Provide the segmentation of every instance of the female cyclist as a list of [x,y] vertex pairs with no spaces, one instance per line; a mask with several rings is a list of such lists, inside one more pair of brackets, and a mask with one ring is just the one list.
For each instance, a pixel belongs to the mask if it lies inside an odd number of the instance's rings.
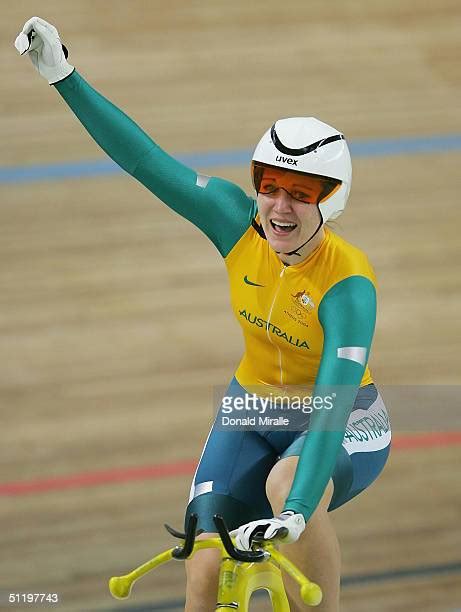
[[[339,610],[340,555],[336,535],[328,514],[365,489],[380,473],[389,454],[390,432],[385,407],[373,383],[367,364],[375,324],[376,298],[374,273],[365,255],[325,226],[326,221],[336,218],[345,208],[351,184],[351,161],[344,136],[332,127],[313,118],[280,119],[266,132],[256,148],[251,168],[256,200],[228,181],[195,173],[166,154],[134,122],[92,88],[70,65],[56,29],[36,16],[26,23],[15,44],[20,54],[28,54],[38,71],[54,86],[97,143],[117,163],[173,209],[196,225],[210,238],[224,258],[229,275],[233,310],[243,330],[246,349],[206,442],[192,485],[186,517],[197,512],[201,531],[214,532],[213,514],[222,513],[241,548],[250,548],[255,533],[270,538],[281,525],[288,529],[285,552],[311,579],[321,584],[325,597],[319,609],[330,612]],[[216,551],[206,550],[187,562],[187,612],[214,610],[218,568]],[[263,400],[289,396],[282,419],[258,420],[273,408]],[[296,592],[288,581],[287,589],[293,609],[302,609]],[[306,422],[291,423],[298,389],[298,407]],[[256,403],[241,403],[256,397]],[[240,425],[226,428],[226,422]]]

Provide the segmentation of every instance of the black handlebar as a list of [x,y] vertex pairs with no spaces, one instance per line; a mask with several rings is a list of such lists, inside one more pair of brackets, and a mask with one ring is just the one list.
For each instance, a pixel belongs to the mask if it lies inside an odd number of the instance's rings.
[[[219,535],[226,551],[230,557],[238,561],[247,562],[260,562],[266,559],[266,554],[264,550],[246,551],[235,548],[223,517],[219,515],[214,515],[213,520]],[[191,514],[186,529],[186,533],[181,533],[165,523],[165,527],[170,534],[184,540],[183,546],[176,546],[171,555],[176,559],[187,559],[191,554],[194,547],[196,535],[203,533],[203,530],[196,531],[198,520],[197,514]],[[285,527],[281,527],[277,532],[276,536],[283,537],[289,532]],[[263,536],[254,536],[254,541],[260,542],[264,541]]]
[[214,515],[213,520],[223,543],[225,549],[231,558],[244,562],[259,562],[265,560],[266,556],[265,552],[263,550],[251,551],[245,551],[237,549],[233,544],[223,517],[219,515]]
[[193,551],[196,535],[196,528],[198,520],[198,517],[195,513],[190,515],[185,535],[181,534],[167,525],[164,525],[170,533],[176,537],[180,537],[184,536],[184,542],[183,546],[176,546],[172,552],[172,556],[177,559],[187,559]]

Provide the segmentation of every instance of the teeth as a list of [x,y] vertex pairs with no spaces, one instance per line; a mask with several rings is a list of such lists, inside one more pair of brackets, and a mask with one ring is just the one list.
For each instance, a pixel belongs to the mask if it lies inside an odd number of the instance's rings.
[[294,223],[286,223],[273,220],[273,223],[280,226],[285,227],[296,227],[296,224]]

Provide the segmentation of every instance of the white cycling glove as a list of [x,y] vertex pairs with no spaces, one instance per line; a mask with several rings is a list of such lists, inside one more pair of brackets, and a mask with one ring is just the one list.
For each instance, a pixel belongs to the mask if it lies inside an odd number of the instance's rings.
[[277,536],[278,530],[284,527],[289,531],[285,536],[279,539],[284,543],[291,543],[296,541],[304,530],[306,524],[303,515],[289,510],[272,519],[262,519],[245,524],[230,532],[230,536],[235,536],[236,548],[244,550],[251,550],[254,537],[259,536],[265,539],[271,539]]
[[28,54],[34,66],[43,77],[48,80],[49,84],[54,84],[62,80],[68,76],[74,71],[74,67],[67,62],[65,50],[61,42],[57,29],[46,21],[38,17],[32,17],[25,24],[22,30],[15,41],[15,46],[21,55]]

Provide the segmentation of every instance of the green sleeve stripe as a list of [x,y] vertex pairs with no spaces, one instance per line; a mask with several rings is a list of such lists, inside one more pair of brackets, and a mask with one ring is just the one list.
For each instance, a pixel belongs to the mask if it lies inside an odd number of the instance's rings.
[[223,257],[227,255],[251,224],[254,202],[236,185],[220,178],[211,178],[208,182],[198,179],[198,174],[163,151],[135,122],[108,100],[91,87],[75,70],[72,75],[54,86],[95,141],[119,166],[142,183],[147,188],[171,208],[200,228],[213,242]]
[[300,512],[308,520],[316,508],[331,477],[344,436],[345,429],[366,365],[353,360],[338,358],[338,349],[344,347],[362,347],[366,349],[366,359],[368,359],[376,319],[376,291],[370,280],[361,276],[353,276],[339,282],[326,293],[319,307],[319,317],[324,333],[324,346],[314,391],[315,396],[335,395],[334,407],[331,411],[323,410],[316,411],[313,415],[300,456],[292,488],[285,504],[285,508]]

